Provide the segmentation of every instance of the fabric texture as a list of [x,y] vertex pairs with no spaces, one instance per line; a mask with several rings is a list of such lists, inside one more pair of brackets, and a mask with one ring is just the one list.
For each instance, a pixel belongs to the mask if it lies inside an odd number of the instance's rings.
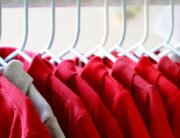
[[149,132],[151,138],[162,138],[160,137],[167,138],[173,138],[173,135],[169,126],[164,106],[160,96],[155,86],[151,85],[144,80],[130,67],[130,63],[124,59],[119,57],[113,67],[112,76],[117,80],[126,88],[130,91],[133,98],[144,122]]
[[110,113],[103,104],[101,100],[97,94],[77,73],[76,70],[76,66],[73,60],[66,60],[59,64],[55,72],[55,76],[61,80],[63,82],[76,94],[80,97],[91,117],[101,137],[102,138],[121,138],[123,137],[120,129],[117,122],[116,121],[112,116]]
[[165,57],[161,58],[160,62],[158,64],[158,70],[162,72],[165,77],[166,77],[178,87],[180,88],[180,67],[168,57],[166,55]]
[[20,61],[16,60],[13,60],[9,62],[3,73],[4,76],[11,82],[16,86],[26,95],[30,98],[40,117],[42,122],[43,122],[48,129],[52,137],[53,138],[65,138],[64,134],[63,133],[58,124],[57,120],[52,111],[51,108],[44,98],[43,98],[34,86],[32,82],[34,82],[33,81],[32,77],[23,70],[23,65]]
[[[65,85],[60,81],[52,74],[54,69],[54,65],[53,67],[48,61],[44,60],[39,56],[41,55],[36,55],[35,53],[27,51],[25,51],[30,57],[34,57],[32,63],[30,64],[23,58],[19,55],[14,58],[23,62],[24,68],[33,79],[33,83],[37,89],[49,104],[51,107],[55,116],[56,116],[57,120],[63,131],[63,132],[67,138],[98,138],[100,137],[95,127],[92,122],[91,118],[78,96],[77,96]],[[16,50],[15,48],[9,47],[0,47],[0,55],[3,59],[4,58],[8,55]]]
[[38,55],[36,56],[35,56],[28,70],[28,72],[32,77],[34,80],[34,84],[41,94],[48,102],[53,110],[54,114],[57,118],[60,125],[64,133],[67,138],[100,138],[100,137],[93,123],[92,122],[90,115],[89,115],[79,97],[74,94],[69,88],[55,77],[52,73],[54,69],[54,68],[48,61],[44,60]]
[[30,100],[15,86],[4,77],[5,76],[0,75],[0,101],[1,105],[0,116],[0,137],[3,138],[49,138],[51,137],[47,129],[41,121]]
[[143,138],[147,138],[150,136],[149,135],[140,116],[140,115],[136,108],[132,98],[129,92],[126,90],[110,76],[104,65],[102,61],[103,60],[98,57],[92,57],[86,66],[84,67],[81,75],[84,80],[96,91],[101,98],[106,107],[107,107],[117,121],[122,131],[124,137],[131,138],[139,138],[137,137]]
[[[180,113],[180,90],[171,82],[166,78],[164,77],[162,73],[157,70],[149,60],[147,57],[142,57],[139,61],[135,68],[139,75],[140,75],[150,83],[156,86],[164,103],[168,117],[169,121],[169,123],[173,132],[175,138],[179,138],[180,136],[180,117],[179,119]],[[166,64],[165,62],[164,64]],[[172,73],[173,75],[173,72]]]

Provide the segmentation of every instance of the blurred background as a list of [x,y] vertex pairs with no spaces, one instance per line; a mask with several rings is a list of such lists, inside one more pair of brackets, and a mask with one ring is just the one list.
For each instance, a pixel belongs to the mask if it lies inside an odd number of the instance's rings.
[[[81,31],[79,41],[77,47],[80,52],[85,52],[90,49],[96,46],[102,40],[103,32],[103,7],[82,7],[81,12]],[[47,45],[50,35],[50,25],[51,21],[50,14],[50,8],[46,7],[39,7],[29,8],[29,34],[28,41],[26,49],[31,50],[38,52]],[[1,46],[9,46],[18,47],[21,43],[23,39],[24,28],[23,8],[20,7],[16,8],[2,8],[2,35]],[[53,44],[52,50],[54,53],[58,53],[67,47],[72,43],[74,35],[75,29],[75,15],[76,7],[56,7],[56,29],[55,40]],[[170,14],[168,6],[156,5],[158,6],[150,6],[150,35],[147,42],[146,47],[151,48],[156,45],[160,43],[167,37],[169,29],[170,20],[169,18]],[[143,6],[127,6],[127,33],[124,45],[126,48],[138,42],[142,37],[144,29],[143,22],[144,22],[143,15]],[[110,32],[108,42],[105,48],[109,48],[113,46],[117,43],[121,33],[121,25],[120,6],[114,6],[116,7],[111,6],[110,9],[109,20],[110,18]],[[178,33],[177,22],[173,42],[174,44],[178,40],[178,36],[180,36]],[[178,17],[178,10],[176,15]]]

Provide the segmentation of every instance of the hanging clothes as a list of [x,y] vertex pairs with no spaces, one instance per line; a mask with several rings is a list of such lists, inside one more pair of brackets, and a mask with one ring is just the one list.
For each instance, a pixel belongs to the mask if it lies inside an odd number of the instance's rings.
[[145,138],[149,137],[149,135],[146,129],[138,111],[137,110],[130,94],[127,90],[126,90],[111,77],[103,64],[101,59],[98,57],[93,57],[85,67],[84,67],[81,75],[84,80],[97,92],[106,106],[115,118],[119,124],[120,127],[123,133],[124,137],[132,138],[139,137]]
[[164,76],[166,77],[178,87],[180,88],[180,67],[177,65],[179,64],[177,64],[170,59],[169,57],[165,56],[164,58],[163,56],[158,64],[158,70],[163,73]]
[[100,98],[94,90],[80,77],[76,71],[76,66],[74,61],[70,60],[66,60],[59,64],[54,73],[56,77],[60,79],[63,82],[76,94],[80,97],[83,102],[93,121],[93,122],[97,129],[101,137],[102,138],[122,138],[123,136],[118,124],[112,116],[111,114],[106,108],[102,102]]
[[173,135],[169,126],[169,125],[163,104],[159,94],[155,86],[151,85],[148,83],[142,78],[130,67],[130,63],[129,63],[122,57],[123,58],[118,58],[118,59],[114,65],[112,71],[112,76],[117,80],[126,88],[130,91],[131,91],[131,95],[132,95],[135,102],[136,106],[141,114],[141,116],[151,137],[154,138],[161,138],[159,137],[168,138],[173,138]]
[[[14,93],[14,89],[24,97],[31,105],[32,114],[34,111],[38,121],[36,121],[38,129],[41,126],[46,137],[52,137],[62,129],[64,137],[71,138],[135,138],[139,137],[144,138],[157,138],[161,137],[166,138],[179,138],[179,96],[179,88],[175,84],[177,85],[177,81],[172,80],[172,76],[177,78],[179,65],[165,57],[157,64],[146,57],[142,57],[137,64],[126,57],[119,57],[115,64],[108,59],[101,59],[100,57],[92,56],[86,65],[81,64],[83,67],[77,67],[78,63],[72,60],[66,60],[57,65],[50,64],[48,60],[44,59],[38,54],[28,51],[25,52],[33,59],[32,63],[29,63],[19,55],[13,60],[9,62],[2,75],[2,78],[7,80],[2,82],[0,76],[0,86],[7,91]],[[13,48],[4,48],[0,47],[0,56],[4,58],[16,49]],[[163,73],[165,69],[169,73],[172,68],[175,70],[168,79],[163,76],[167,72]],[[58,118],[50,122],[47,124],[48,117]],[[165,60],[169,65],[167,68],[163,63]],[[42,114],[42,108],[47,111],[46,114]],[[36,132],[36,128],[33,128],[32,132]],[[52,126],[61,126],[57,129]],[[8,82],[13,88],[10,89]],[[5,97],[4,103],[8,102]],[[6,83],[8,86],[2,86]],[[164,68],[163,72],[159,72]],[[15,113],[14,109],[11,113]],[[25,93],[28,97],[22,94]],[[25,108],[23,106],[18,108]],[[6,138],[8,136],[2,135]]]
[[15,86],[10,82],[2,75],[0,75],[0,102],[1,106],[0,115],[0,137],[5,138],[36,138],[40,137],[47,138],[51,138],[51,137],[46,127],[44,126],[39,117],[30,100]]
[[180,137],[180,131],[179,133],[180,125],[180,117],[179,119],[180,113],[180,109],[178,108],[180,105],[180,91],[176,86],[163,76],[161,72],[160,72],[151,64],[150,60],[146,57],[142,57],[139,61],[135,68],[135,69],[138,73],[140,75],[151,84],[155,85],[158,90],[158,91],[161,96],[162,101],[164,102],[164,106],[165,106],[169,121],[169,125],[170,125],[173,132],[175,138],[176,138]]
[[61,129],[60,128],[56,118],[53,113],[52,109],[51,108],[44,98],[42,97],[33,84],[33,80],[32,77],[23,70],[23,65],[20,61],[14,60],[13,60],[9,62],[7,66],[3,72],[3,75],[11,82],[20,89],[23,93],[29,97],[37,111],[42,121],[48,129],[52,137],[53,138],[65,138],[65,137]]
[[44,60],[38,55],[36,55],[33,60],[30,66],[29,65],[28,73],[32,76],[34,80],[34,84],[36,87],[41,93],[43,97],[47,100],[55,114],[62,129],[66,136],[66,137],[71,138],[85,138],[83,137],[90,138],[98,138],[100,137],[95,127],[92,122],[91,118],[89,114],[86,110],[84,106],[79,97],[74,94],[69,88],[60,81],[52,74],[53,70],[53,69],[52,65],[48,62]]

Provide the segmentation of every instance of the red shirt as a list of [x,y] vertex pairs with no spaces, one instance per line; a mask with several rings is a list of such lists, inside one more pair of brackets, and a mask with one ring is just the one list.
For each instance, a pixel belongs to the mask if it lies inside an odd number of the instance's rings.
[[149,84],[144,80],[129,66],[128,61],[124,60],[123,58],[119,58],[116,62],[113,67],[112,76],[122,84],[126,88],[130,90],[135,102],[137,107],[148,130],[151,138],[173,138],[173,136],[169,126],[164,107],[158,92],[155,86]]
[[176,63],[171,60],[170,59],[170,58],[166,56],[162,58],[161,59],[158,65],[158,70],[162,72],[165,77],[166,77],[171,81],[178,87],[180,88],[180,68]]
[[147,131],[135,106],[131,96],[129,92],[127,91],[118,83],[110,76],[100,58],[98,57],[92,57],[88,63],[84,68],[81,75],[84,80],[96,91],[101,98],[105,105],[109,110],[118,122],[124,136],[124,137],[129,138],[148,138],[149,136]]
[[[145,79],[150,83],[156,86],[160,94],[165,106],[167,113],[170,125],[172,130],[175,137],[175,138],[179,138],[180,136],[180,97],[180,90],[178,90],[178,88],[166,78],[162,75],[162,73],[156,70],[156,69],[149,60],[148,58],[144,57],[142,57],[138,63],[136,67],[136,71]],[[173,72],[172,73],[173,75]]]
[[53,69],[52,65],[48,62],[46,61],[41,59],[39,55],[35,56],[28,71],[28,72],[32,77],[34,80],[34,84],[36,87],[41,93],[43,97],[47,100],[51,107],[54,113],[58,120],[61,127],[67,138],[100,138],[100,137],[95,127],[92,122],[90,116],[86,110],[79,97],[74,94],[71,90],[52,74]]
[[121,138],[123,137],[119,127],[117,123],[110,113],[103,104],[101,100],[98,95],[94,91],[77,73],[76,67],[75,63],[71,60],[65,60],[67,61],[63,61],[60,65],[59,64],[55,72],[55,76],[65,83],[68,87],[80,97],[84,104],[87,110],[90,114],[93,121],[101,137],[102,138]]
[[[18,55],[15,59],[19,60],[24,63],[24,68],[29,71],[28,72],[34,80],[33,84],[35,85],[37,89],[50,105],[52,109],[54,114],[58,120],[59,124],[67,138],[100,138],[100,137],[95,127],[92,122],[91,118],[89,114],[86,110],[84,106],[79,97],[75,95],[72,91],[57,78],[52,74],[54,69],[54,68],[50,63],[45,60],[43,60],[38,54],[34,57],[32,62],[31,65],[20,56]],[[0,56],[4,58],[16,49],[14,48],[1,47],[0,50]],[[26,51],[27,54],[31,57],[35,55],[34,53]]]
[[1,107],[0,112],[0,137],[3,138],[49,138],[51,137],[47,129],[43,124],[41,121],[39,116],[35,110],[30,100],[25,96],[23,92],[22,92],[5,78],[1,74],[0,77],[0,103]]

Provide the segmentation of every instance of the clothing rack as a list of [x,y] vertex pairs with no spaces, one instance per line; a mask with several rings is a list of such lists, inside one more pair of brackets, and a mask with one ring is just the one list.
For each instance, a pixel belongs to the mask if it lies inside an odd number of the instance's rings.
[[[11,8],[12,7],[21,7],[22,5],[22,0],[2,0],[2,3],[3,7]],[[45,7],[49,6],[49,3],[51,3],[47,0],[29,0],[29,6],[34,7]],[[103,0],[81,0],[81,5],[84,6],[103,6]],[[75,0],[56,0],[56,6],[75,6]],[[148,0],[149,4],[152,5],[165,5],[169,4],[169,1],[167,0]],[[143,5],[143,0],[128,0],[125,2],[129,5]],[[121,3],[117,0],[110,0],[109,2],[110,6],[119,6],[120,4]],[[175,4],[180,4],[180,0],[174,0]]]
[[[4,7],[12,13],[4,14],[15,17],[14,21],[17,21],[15,34],[20,33],[20,27],[24,28],[22,38],[21,44],[10,46],[4,46],[3,41],[0,47],[0,104],[1,108],[0,113],[0,138],[86,138],[180,138],[180,59],[175,60],[174,56],[180,58],[180,44],[176,45],[171,44],[172,37],[175,29],[175,15],[180,15],[175,13],[175,5],[180,4],[180,0],[80,0],[3,0],[0,4],[0,40],[4,24],[4,19],[11,23],[7,17],[2,19],[3,13],[2,11]],[[96,45],[91,45],[91,49],[86,52],[80,52],[77,48],[78,43],[82,26],[81,23],[81,6],[98,6],[103,7],[104,32],[102,36],[102,40]],[[149,5],[169,5],[170,24],[169,31],[165,40],[148,50],[145,44],[149,35],[150,30],[149,15]],[[30,10],[38,10],[35,14],[43,12],[45,18],[44,9],[49,10],[50,16],[50,28],[49,39],[42,49],[37,52],[25,48],[29,45],[27,41],[30,35],[29,30],[30,27],[29,8],[38,7]],[[75,26],[74,36],[71,43],[62,50],[59,49],[62,45],[54,45],[55,35],[58,30],[56,26],[58,18],[56,8],[65,10],[61,6],[73,9],[72,14],[75,14],[75,22],[72,22]],[[141,40],[129,47],[129,49],[124,48],[128,25],[126,5],[142,5],[144,14],[144,32]],[[118,17],[121,17],[120,32],[118,42],[109,49],[105,48],[109,35],[110,21],[109,6],[117,6],[121,11]],[[19,22],[17,14],[11,11],[20,10],[23,14],[23,27]],[[138,22],[138,26],[133,24],[134,28],[138,28],[137,34],[142,27]],[[64,56],[71,53],[75,55],[74,59]],[[56,46],[59,50],[53,53],[52,46]],[[69,27],[67,23],[71,23],[71,21],[65,21],[66,29]],[[40,18],[42,22],[41,13],[39,18],[33,18],[33,22]],[[95,31],[100,32],[99,27],[95,26]],[[56,40],[60,41],[64,39],[58,36]],[[95,18],[96,12],[91,16]],[[36,28],[34,33],[38,32],[38,28]],[[43,35],[46,32],[40,31]],[[163,21],[161,25],[167,23]],[[90,38],[90,34],[85,37]],[[94,19],[93,21],[98,22],[98,20]],[[39,34],[38,38],[43,37]],[[163,48],[166,48],[165,54]],[[35,47],[39,47],[36,43]],[[165,18],[168,18],[166,13]]]

